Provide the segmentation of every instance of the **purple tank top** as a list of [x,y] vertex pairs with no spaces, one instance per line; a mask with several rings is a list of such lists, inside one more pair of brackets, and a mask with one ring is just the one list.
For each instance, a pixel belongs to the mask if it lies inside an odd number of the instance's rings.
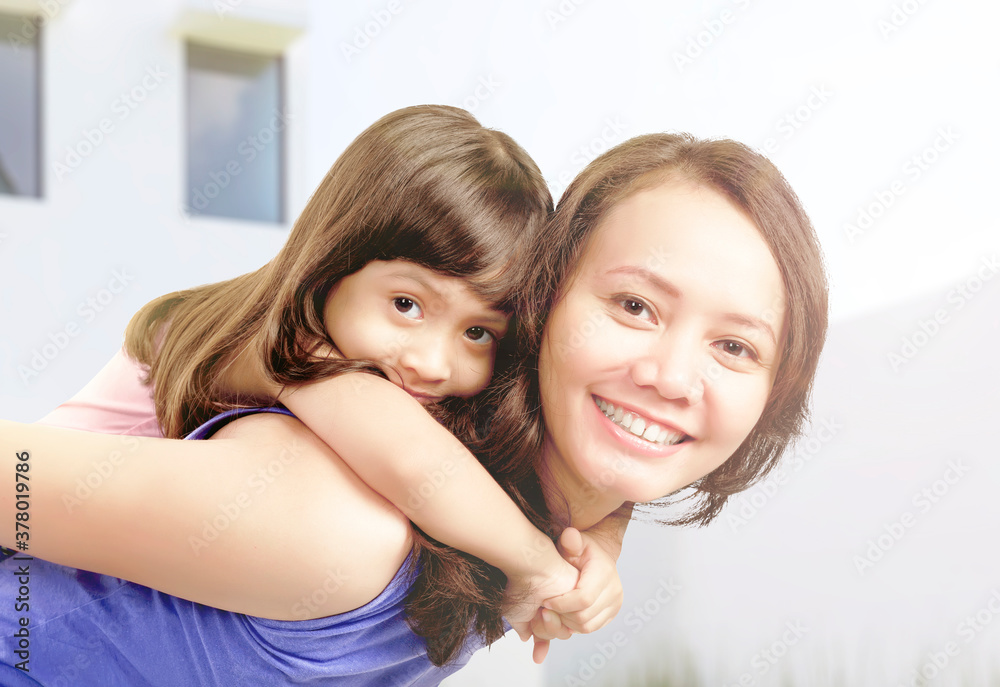
[[[0,562],[0,684],[9,687],[40,684],[49,687],[225,686],[334,685],[341,687],[396,685],[435,685],[465,664],[476,647],[472,640],[457,661],[444,668],[435,667],[427,658],[425,642],[408,628],[403,606],[411,581],[407,573],[408,559],[381,595],[358,609],[326,618],[297,621],[278,621],[228,612],[177,598],[128,581],[15,555]],[[286,408],[235,409],[218,415],[194,431],[187,439],[204,439],[235,418],[260,411],[292,415]],[[28,593],[27,607],[15,610],[26,585]],[[27,618],[28,637],[17,637],[23,618]],[[280,553],[274,552],[276,564],[280,563]]]

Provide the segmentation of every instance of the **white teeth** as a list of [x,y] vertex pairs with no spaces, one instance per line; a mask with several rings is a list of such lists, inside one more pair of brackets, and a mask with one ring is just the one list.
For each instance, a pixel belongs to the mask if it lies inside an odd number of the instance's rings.
[[629,429],[634,435],[638,436],[642,436],[644,432],[646,427],[646,423],[644,419],[640,417],[636,417],[633,421]]
[[635,435],[653,443],[671,445],[681,442],[686,437],[683,433],[671,431],[630,412],[626,412],[622,407],[616,407],[610,403],[595,397],[595,402],[602,411],[611,421]]

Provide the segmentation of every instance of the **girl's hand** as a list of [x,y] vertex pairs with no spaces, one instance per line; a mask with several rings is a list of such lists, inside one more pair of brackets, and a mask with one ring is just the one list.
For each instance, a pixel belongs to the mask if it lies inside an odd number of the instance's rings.
[[[589,633],[602,628],[618,614],[623,602],[623,589],[615,565],[615,559],[607,552],[598,538],[570,527],[564,530],[559,540],[559,552],[580,571],[578,585],[570,592],[545,600],[543,607],[557,613],[562,623],[572,632]],[[545,626],[550,628],[553,624],[551,620]]]
[[[545,600],[542,608],[538,609],[530,624],[530,632],[534,639],[533,661],[540,664],[546,657],[551,639],[568,639],[573,632],[589,633],[601,628],[613,619],[620,610],[623,602],[623,589],[615,565],[615,559],[602,545],[604,541],[571,527],[564,530],[559,540],[559,551],[564,558],[580,570],[577,586],[568,593]],[[522,640],[526,640],[520,629]]]
[[[534,634],[533,627],[537,624],[543,601],[552,598],[558,598],[571,591],[577,586],[579,574],[576,568],[561,556],[554,546],[547,542],[551,552],[541,553],[531,562],[533,570],[512,574],[508,572],[508,582],[505,594],[509,604],[504,613],[504,617],[518,634],[522,641],[528,641]],[[544,631],[545,624],[538,624],[540,631]]]
[[563,623],[559,615],[554,611],[540,607],[531,622],[531,630],[534,641],[532,658],[536,664],[541,664],[547,655],[551,639],[567,639],[572,635],[572,631]]

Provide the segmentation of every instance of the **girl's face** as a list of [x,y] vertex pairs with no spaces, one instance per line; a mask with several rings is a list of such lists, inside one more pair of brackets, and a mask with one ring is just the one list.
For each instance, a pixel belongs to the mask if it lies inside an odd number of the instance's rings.
[[637,193],[616,205],[596,228],[574,274],[548,319],[540,357],[540,385],[546,429],[546,471],[576,512],[572,520],[586,526],[586,508],[613,509],[625,501],[645,502],[663,497],[705,476],[735,452],[759,419],[768,397],[779,361],[784,315],[784,289],[779,269],[754,224],[732,202],[718,192],[688,181],[669,181],[653,189]]
[[469,397],[483,390],[491,377],[497,342],[506,332],[508,316],[496,310],[474,293],[461,278],[448,276],[403,260],[372,261],[362,269],[340,280],[327,299],[324,314],[327,331],[344,358],[373,360],[382,364],[391,381],[405,390],[423,404],[440,401],[449,396]]

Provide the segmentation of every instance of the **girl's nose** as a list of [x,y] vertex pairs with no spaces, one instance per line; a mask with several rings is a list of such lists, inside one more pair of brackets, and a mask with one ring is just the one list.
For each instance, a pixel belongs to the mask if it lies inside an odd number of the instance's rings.
[[422,385],[438,384],[448,381],[451,375],[450,355],[446,343],[435,336],[423,336],[407,345],[400,355],[400,365],[416,378],[416,382]]

